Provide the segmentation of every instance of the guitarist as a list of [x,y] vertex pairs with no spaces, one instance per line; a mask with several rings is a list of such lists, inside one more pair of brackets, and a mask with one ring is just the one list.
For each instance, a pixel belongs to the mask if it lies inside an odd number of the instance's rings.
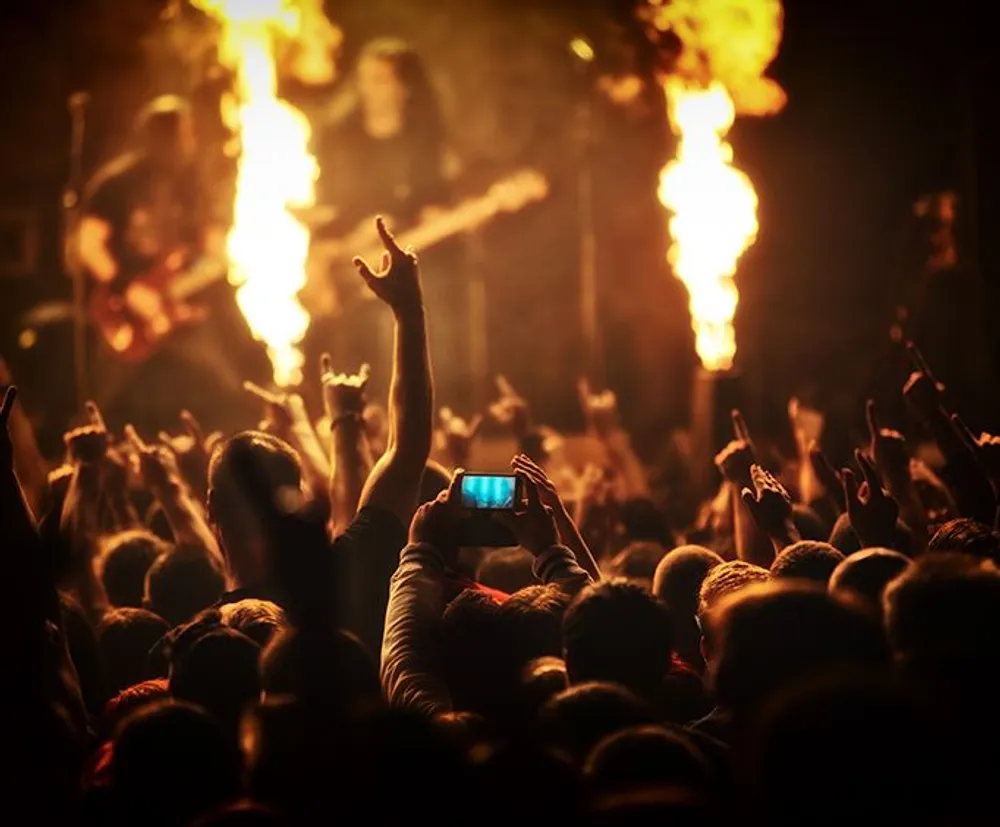
[[[77,248],[80,264],[88,275],[91,297],[108,295],[116,311],[145,330],[159,345],[148,361],[136,362],[123,358],[132,342],[131,324],[115,328],[103,324],[102,341],[93,344],[92,374],[96,399],[117,418],[142,422],[145,427],[158,427],[177,418],[176,385],[181,380],[192,397],[204,382],[208,399],[218,399],[220,389],[242,400],[241,379],[221,343],[221,334],[216,323],[190,324],[204,318],[206,311],[186,304],[172,305],[142,278],[156,268],[180,269],[202,255],[224,256],[225,228],[212,220],[198,168],[192,115],[186,102],[174,96],[161,96],[145,106],[136,120],[136,149],[117,158],[98,171],[86,186]],[[98,327],[105,320],[92,313],[91,321]],[[94,312],[102,305],[89,302]]]
[[[450,183],[456,170],[446,146],[445,132],[439,105],[422,58],[409,44],[395,38],[371,40],[361,51],[347,93],[332,104],[334,122],[320,135],[317,153],[322,172],[319,200],[336,208],[338,219],[324,230],[330,238],[351,235],[357,227],[371,228],[373,215],[383,214],[399,235],[453,202]],[[455,405],[460,383],[468,381],[468,369],[462,355],[469,350],[462,343],[467,322],[465,281],[461,278],[462,246],[454,243],[421,252],[432,358],[442,398]],[[362,363],[388,364],[391,344],[391,321],[376,302],[358,302],[343,294],[341,304],[349,310],[329,326],[338,357],[346,365]],[[357,279],[349,271],[344,288],[357,290]],[[322,330],[324,323],[314,319],[314,335]]]

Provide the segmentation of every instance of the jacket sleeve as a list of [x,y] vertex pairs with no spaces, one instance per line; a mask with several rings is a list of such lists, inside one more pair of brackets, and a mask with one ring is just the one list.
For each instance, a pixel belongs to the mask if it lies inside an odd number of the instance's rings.
[[589,574],[577,563],[575,556],[569,548],[559,545],[555,545],[537,557],[533,564],[533,571],[536,577],[544,584],[558,586],[569,595],[573,596],[593,581]]
[[399,564],[391,579],[382,648],[380,674],[383,691],[390,705],[414,710],[431,716],[451,711],[451,700],[444,680],[437,672],[433,660],[434,636],[445,606],[444,595],[444,564],[438,552],[428,544],[406,546],[402,553]]

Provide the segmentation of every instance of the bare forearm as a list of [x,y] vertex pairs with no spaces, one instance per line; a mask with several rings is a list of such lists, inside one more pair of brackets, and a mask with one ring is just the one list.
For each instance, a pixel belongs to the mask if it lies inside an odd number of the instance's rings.
[[158,488],[153,492],[163,510],[177,543],[191,545],[201,548],[223,569],[225,564],[213,533],[210,528],[200,507],[193,501],[183,485],[178,482],[174,482],[168,485]]
[[395,355],[390,397],[390,445],[401,459],[410,463],[421,473],[430,453],[432,437],[433,395],[425,316],[422,309],[398,317],[395,332]]
[[371,471],[372,462],[361,420],[348,418],[335,424],[333,432],[333,447],[329,485],[329,492],[334,520],[338,527],[345,529],[357,511],[364,485]]
[[732,490],[734,515],[734,537],[738,559],[769,569],[775,555],[775,549],[768,537],[760,530],[751,514],[741,500],[739,492],[735,486]]

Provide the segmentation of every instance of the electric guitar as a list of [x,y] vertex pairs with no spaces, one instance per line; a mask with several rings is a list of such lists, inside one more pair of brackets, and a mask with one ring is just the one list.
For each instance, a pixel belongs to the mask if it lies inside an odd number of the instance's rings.
[[[494,183],[484,194],[467,199],[415,226],[395,234],[396,242],[404,249],[410,246],[419,251],[424,251],[450,238],[479,228],[499,214],[517,212],[530,204],[544,199],[548,193],[548,182],[542,174],[532,169],[523,169]],[[374,265],[380,261],[383,249],[372,219],[366,219],[352,232],[340,238],[313,241],[310,254],[311,270],[309,284],[301,297],[313,315],[332,314],[343,310],[348,298],[371,298],[352,270],[350,278],[337,278],[338,273],[358,254]]]
[[187,265],[183,251],[174,251],[145,272],[131,280],[124,293],[119,293],[102,284],[92,286],[87,305],[88,315],[103,343],[119,358],[128,362],[142,362],[149,358],[169,334],[178,327],[204,320],[206,315],[203,309],[191,306],[187,301],[213,284],[226,278],[229,262],[210,257],[202,257]]

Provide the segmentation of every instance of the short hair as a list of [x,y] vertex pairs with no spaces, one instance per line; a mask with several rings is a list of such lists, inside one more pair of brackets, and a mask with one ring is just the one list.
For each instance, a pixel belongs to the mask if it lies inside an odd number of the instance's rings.
[[788,546],[775,557],[770,568],[772,579],[801,579],[819,583],[825,587],[837,566],[845,559],[844,554],[825,542],[803,540]]
[[141,708],[171,697],[167,678],[156,678],[137,683],[123,689],[107,701],[98,723],[98,736],[107,740],[126,717]]
[[771,578],[770,572],[762,567],[740,560],[730,560],[714,567],[703,580],[699,591],[698,604],[698,615],[700,624],[704,632],[709,613],[726,597],[752,585],[768,582]]
[[512,594],[537,582],[532,569],[534,559],[525,549],[513,547],[493,550],[485,554],[476,568],[475,580],[483,585],[508,594]]
[[237,797],[240,786],[240,757],[236,742],[204,711],[193,705],[174,701],[162,701],[139,709],[124,720],[116,733],[112,755],[113,794],[125,823],[152,825],[156,827],[187,823],[196,816]]
[[308,704],[317,701],[338,711],[359,709],[378,701],[381,691],[377,667],[371,655],[356,636],[346,631],[332,631],[327,634],[311,630],[305,632],[289,626],[275,636],[262,653],[260,661],[262,688],[268,697],[288,695]]
[[881,626],[874,616],[829,594],[817,585],[792,581],[774,582],[757,585],[730,595],[713,612],[713,620],[718,622],[718,653],[710,676],[717,698],[742,722],[777,692],[820,674],[849,668],[882,670],[888,666],[888,651]]
[[987,559],[1000,564],[1000,532],[974,520],[966,518],[958,518],[950,521],[941,526],[931,538],[926,549],[927,553],[961,553],[982,559]]
[[239,529],[253,530],[244,525],[245,519],[252,511],[253,507],[249,500],[250,492],[241,474],[240,461],[250,462],[275,493],[286,488],[300,489],[302,482],[302,468],[299,456],[286,442],[272,435],[259,431],[242,431],[216,446],[210,459],[208,475],[209,483],[208,494],[209,516],[225,533],[241,533]]
[[112,696],[131,686],[157,676],[150,674],[149,652],[169,631],[169,625],[163,618],[147,610],[132,608],[120,608],[107,613],[97,627],[97,638],[108,691]]
[[997,642],[1000,637],[1000,571],[991,562],[964,554],[939,552],[924,555],[886,587],[883,599],[886,628],[890,642],[896,655],[908,662],[935,671],[962,672],[971,664],[998,661]]
[[169,683],[171,695],[178,700],[194,703],[210,712],[218,721],[228,725],[233,732],[245,707],[259,699],[261,684],[258,664],[260,648],[254,641],[234,629],[222,625],[202,635],[173,663]]
[[897,551],[881,548],[870,548],[855,553],[845,558],[836,568],[830,578],[828,587],[831,594],[848,595],[855,595],[861,598],[881,616],[882,610],[882,596],[887,584],[906,570],[911,562],[909,558]]
[[573,686],[555,696],[542,707],[539,718],[541,734],[551,745],[568,752],[581,765],[593,748],[605,737],[626,728],[657,723],[657,716],[652,707],[621,685],[611,683],[589,682]]
[[653,579],[653,594],[667,605],[675,619],[679,616],[695,616],[698,610],[700,590],[703,582],[711,571],[724,562],[721,556],[707,548],[697,545],[684,545],[669,551],[658,564]]
[[713,569],[723,564],[723,559],[713,551],[698,545],[685,545],[668,552],[658,565],[653,580],[653,595],[666,605],[670,613],[673,626],[674,646],[679,656],[699,672],[704,666],[700,645],[701,633],[697,623],[700,589],[705,579]]
[[177,626],[189,620],[202,610],[211,606],[220,598],[225,588],[225,578],[215,563],[202,548],[181,546],[157,558],[147,574],[145,590],[145,602],[147,607],[162,617],[172,626]]
[[510,701],[519,688],[525,667],[535,658],[560,655],[562,622],[570,598],[555,586],[533,586],[519,591],[501,603],[482,591],[466,589],[448,605],[442,618],[441,628],[442,660],[447,681],[458,708],[476,712],[491,720],[519,713]]
[[222,623],[244,634],[264,649],[273,636],[287,626],[288,622],[283,609],[278,605],[270,601],[254,598],[246,598],[236,602],[224,604],[219,607]]
[[606,737],[592,750],[584,767],[584,773],[592,793],[609,793],[642,787],[678,786],[706,791],[712,784],[712,774],[709,762],[696,746],[679,731],[656,725],[646,725],[621,730]]
[[643,540],[637,540],[632,542],[616,555],[604,568],[604,573],[610,577],[621,577],[651,588],[657,566],[667,553],[666,548],[657,541]]
[[568,672],[572,683],[600,681],[619,683],[644,698],[651,699],[658,696],[664,678],[670,669],[673,641],[672,628],[668,609],[641,586],[619,579],[589,585],[578,594],[566,613],[563,626],[563,649]]
[[146,529],[128,529],[103,538],[96,566],[103,588],[112,606],[139,608],[143,606],[144,585],[147,572],[157,558],[171,549],[171,545]]

